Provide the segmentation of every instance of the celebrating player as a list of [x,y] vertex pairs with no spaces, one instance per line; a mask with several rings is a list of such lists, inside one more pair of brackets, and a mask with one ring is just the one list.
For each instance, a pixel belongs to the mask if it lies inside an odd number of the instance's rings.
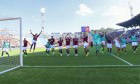
[[24,44],[23,47],[23,52],[26,57],[27,55],[27,45],[29,44],[30,46],[30,43],[25,39],[27,38],[24,38],[23,43]]
[[59,41],[56,43],[59,43],[59,48],[60,56],[62,56],[62,52],[63,46],[62,48],[63,40],[63,34],[62,37],[60,37]]
[[107,36],[106,34],[107,46],[108,50],[108,54],[111,54],[112,48],[112,43],[113,39],[111,35],[110,37],[109,33]]
[[33,53],[34,51],[36,46],[36,42],[38,38],[42,32],[42,30],[39,34],[39,36],[37,33],[34,35],[31,30],[30,31],[33,36],[32,45],[31,43],[30,51],[30,53],[32,48],[33,44],[34,46]]
[[122,52],[125,48],[125,51],[124,51],[126,55],[126,39],[124,38],[124,34],[121,39],[120,38],[121,42]]
[[48,41],[46,45],[43,45],[47,48],[46,49],[47,56],[49,56],[51,44],[50,43],[50,39],[48,39]]
[[88,38],[87,34],[83,33],[85,34],[82,36],[81,35],[81,39],[83,39],[83,41],[84,43],[83,42],[85,52],[87,57],[89,53],[88,44]]
[[137,37],[138,37],[140,36],[136,36],[134,32],[132,32],[130,36],[127,38],[131,38],[132,46],[134,53],[137,53],[135,52],[138,46],[138,42]]
[[73,43],[75,51],[75,56],[78,56],[78,48],[77,50],[78,46],[78,39],[76,35],[75,34],[75,38],[73,38]]
[[[71,38],[70,34],[68,34],[65,36],[66,44],[66,52],[69,54],[67,55],[68,57],[70,52],[69,51],[70,46],[70,42],[72,38]],[[69,37],[66,36],[70,35],[69,36]]]
[[11,52],[10,41],[8,41],[8,38],[7,38],[2,47],[2,57],[0,58],[3,58],[4,51],[8,56],[9,58],[9,52],[8,54],[9,48]]
[[103,54],[104,52],[105,40],[105,32],[102,32],[104,33],[100,35],[101,39],[102,52]]
[[115,43],[117,50],[117,55],[119,55],[120,49],[120,44],[118,36],[117,38],[116,36],[114,40],[113,40]]
[[50,40],[51,44],[52,55],[56,54],[54,53],[54,49],[55,45],[54,47],[55,40],[52,35]]
[[92,29],[91,34],[93,37],[93,39],[96,51],[96,54],[100,53],[99,52],[101,41],[100,43],[100,38],[99,34],[95,33],[97,32],[95,30],[93,35],[93,31]]

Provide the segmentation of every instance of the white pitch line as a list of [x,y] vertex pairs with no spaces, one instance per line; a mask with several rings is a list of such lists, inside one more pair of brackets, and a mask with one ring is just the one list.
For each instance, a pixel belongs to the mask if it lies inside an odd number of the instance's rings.
[[[131,65],[95,65],[91,66],[23,66],[21,67],[30,68],[88,68],[101,67],[129,67]],[[139,64],[138,66],[140,66]]]
[[115,55],[111,54],[114,58],[115,57],[124,62],[131,66],[133,66],[133,64],[119,57]]

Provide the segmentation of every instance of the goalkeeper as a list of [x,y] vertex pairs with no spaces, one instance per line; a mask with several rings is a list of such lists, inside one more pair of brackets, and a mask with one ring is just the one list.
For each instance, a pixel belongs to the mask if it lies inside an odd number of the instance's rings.
[[9,48],[11,52],[10,41],[8,43],[8,40],[6,40],[3,45],[2,48],[2,57],[0,58],[3,58],[4,51],[8,56],[9,58],[9,52],[8,54]]
[[98,54],[101,47],[101,41],[100,37],[98,33],[97,34],[95,30],[93,35],[93,31],[92,29],[91,34],[93,37],[93,39],[96,51],[96,54]]

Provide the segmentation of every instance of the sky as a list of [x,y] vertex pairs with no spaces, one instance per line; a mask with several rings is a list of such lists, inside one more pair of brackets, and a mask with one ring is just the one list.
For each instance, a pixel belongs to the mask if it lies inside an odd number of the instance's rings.
[[[41,8],[45,8],[46,9],[45,14],[45,32],[49,33],[56,32],[61,32],[59,33],[68,32],[80,32],[82,26],[89,26],[91,30],[92,29],[98,29],[103,27],[107,28],[108,27],[110,27],[118,29],[122,27],[116,25],[116,23],[119,23],[130,19],[131,18],[130,14],[130,10],[128,5],[128,1],[130,0],[0,0],[0,16],[13,17],[22,17],[22,23],[23,33],[29,33],[30,28],[33,32],[39,33],[41,30],[41,14],[40,10]],[[134,15],[136,15],[140,13],[140,4],[139,6],[140,0],[131,0],[131,5],[132,3]]]

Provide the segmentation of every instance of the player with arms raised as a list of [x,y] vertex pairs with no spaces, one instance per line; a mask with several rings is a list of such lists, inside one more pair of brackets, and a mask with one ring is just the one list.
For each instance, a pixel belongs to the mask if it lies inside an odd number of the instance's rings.
[[84,51],[85,51],[87,57],[89,55],[88,42],[88,35],[84,33],[83,37],[81,34],[81,39],[82,39],[84,43],[83,42],[84,47]]
[[98,33],[97,34],[95,30],[93,35],[93,31],[92,29],[91,34],[93,37],[93,39],[96,51],[96,54],[100,53],[99,52],[100,47],[101,43],[100,37]]
[[73,43],[75,51],[75,56],[78,56],[78,48],[77,50],[78,46],[78,39],[76,34],[75,37],[73,39]]
[[[70,52],[69,51],[70,46],[70,42],[72,38],[71,38],[70,34],[68,34],[65,36],[66,44],[66,52],[69,54],[67,55],[68,57]],[[70,35],[69,36],[69,37],[66,36]]]
[[33,53],[34,51],[36,46],[36,42],[38,38],[42,32],[42,30],[38,35],[37,33],[34,35],[31,30],[30,31],[33,36],[32,45],[31,43],[30,51],[30,53],[32,48],[33,44],[34,46]]
[[62,33],[62,37],[60,37],[59,41],[57,43],[59,44],[59,48],[60,56],[62,56],[62,52],[63,46],[62,47],[63,41],[63,35]]

